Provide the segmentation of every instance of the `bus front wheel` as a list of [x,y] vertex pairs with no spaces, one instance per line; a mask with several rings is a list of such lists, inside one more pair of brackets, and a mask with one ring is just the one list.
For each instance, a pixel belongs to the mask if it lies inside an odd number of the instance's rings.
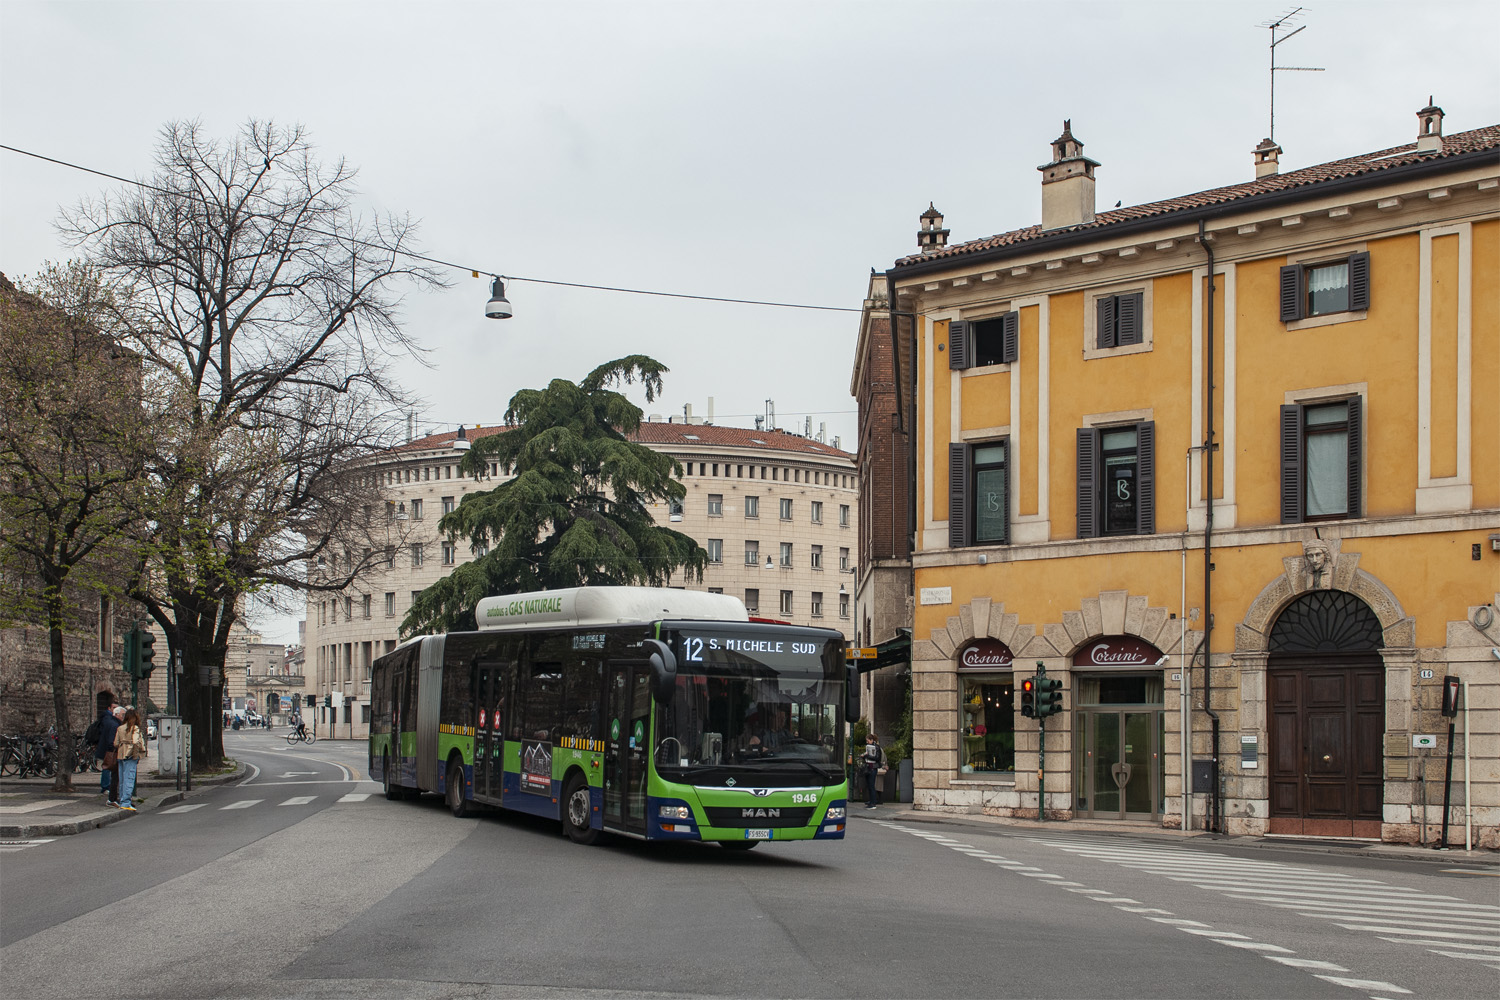
[[563,796],[562,821],[566,835],[575,843],[588,846],[597,840],[599,831],[591,826],[592,798],[588,783],[581,773],[574,772],[567,780]]

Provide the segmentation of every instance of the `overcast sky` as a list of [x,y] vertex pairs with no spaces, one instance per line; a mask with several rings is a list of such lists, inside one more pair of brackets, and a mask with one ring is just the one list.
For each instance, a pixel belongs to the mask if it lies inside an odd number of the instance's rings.
[[[934,201],[958,243],[1037,222],[1041,165],[1065,117],[1098,162],[1098,205],[1135,204],[1253,178],[1250,149],[1268,132],[1268,31],[1257,26],[1292,8],[1284,3],[849,2],[659,3],[88,2],[0,2],[0,142],[123,176],[148,176],[160,127],[193,117],[223,137],[250,116],[305,125],[325,158],[347,157],[369,208],[412,214],[427,253],[480,270],[557,280],[858,309],[872,269],[915,250],[919,214]],[[424,430],[498,421],[515,389],[581,376],[600,361],[645,352],[670,366],[665,395],[650,412],[702,414],[714,396],[718,423],[748,426],[771,398],[781,427],[800,432],[808,415],[852,452],[857,423],[848,387],[858,314],[690,302],[514,282],[512,320],[484,319],[488,283],[455,271],[452,289],[410,296],[404,318],[432,367],[404,366],[406,384],[427,400],[418,417]],[[1500,122],[1500,3],[1324,2],[1305,8],[1306,30],[1277,50],[1284,65],[1327,67],[1324,73],[1278,73],[1277,128],[1284,170],[1411,141],[1429,93],[1446,111],[1448,133]],[[107,188],[97,177],[0,150],[0,269],[14,279],[70,254],[53,229],[58,209]]]

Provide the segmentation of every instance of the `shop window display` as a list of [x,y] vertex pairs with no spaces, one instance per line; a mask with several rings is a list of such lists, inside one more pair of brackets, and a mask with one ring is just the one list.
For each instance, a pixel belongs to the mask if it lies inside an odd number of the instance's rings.
[[1014,693],[1012,675],[961,676],[962,697],[960,711],[962,729],[960,743],[960,771],[963,776],[1014,772],[1015,762]]

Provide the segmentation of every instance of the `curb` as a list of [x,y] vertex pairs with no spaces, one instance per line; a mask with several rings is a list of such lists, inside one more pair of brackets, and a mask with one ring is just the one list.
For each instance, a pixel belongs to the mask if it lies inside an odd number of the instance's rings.
[[1173,842],[1193,841],[1233,847],[1323,854],[1351,858],[1357,857],[1435,863],[1479,862],[1493,865],[1499,858],[1496,852],[1486,849],[1477,849],[1466,852],[1461,847],[1440,850],[1429,847],[1376,843],[1319,842],[1251,836],[1229,836],[1200,831],[1184,833],[1177,830],[1127,826],[1114,829],[1090,825],[1085,828],[1069,822],[1041,823],[971,815],[917,811],[907,808],[879,817],[894,822],[928,824],[951,823],[981,827],[997,827],[1030,832],[1048,831],[1132,837]]
[[[75,835],[126,820],[139,813],[131,814],[113,807],[66,819],[0,825],[0,840],[26,840],[44,837],[54,837]],[[139,812],[147,812],[183,801],[189,793],[175,789],[175,781],[157,780],[137,783],[137,790],[161,792],[148,797],[149,806]],[[242,764],[234,773],[194,779],[194,786],[222,786],[242,779],[248,773]]]

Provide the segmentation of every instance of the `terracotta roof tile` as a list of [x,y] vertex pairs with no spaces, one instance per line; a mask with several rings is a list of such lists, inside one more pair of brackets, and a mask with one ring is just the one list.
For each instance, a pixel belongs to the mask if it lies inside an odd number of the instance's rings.
[[[1443,150],[1435,153],[1417,152],[1415,142],[1236,184],[1140,205],[1099,212],[1092,223],[1045,232],[1048,237],[1063,233],[1104,229],[1113,224],[1189,209],[1213,206],[1272,192],[1283,191],[1363,174],[1373,173],[1428,159],[1438,159],[1490,149],[1500,152],[1500,124],[1443,137]],[[896,261],[896,267],[962,256],[981,251],[1025,243],[1044,235],[1039,224],[986,238],[952,245],[936,251],[902,257]]]
[[[853,460],[853,455],[829,445],[780,430],[766,431],[717,425],[649,422],[643,422],[632,439],[649,445],[718,446],[788,452]],[[456,430],[422,437],[392,448],[391,452],[421,451],[449,447],[458,436]],[[477,428],[466,428],[466,437],[471,441],[507,430],[503,425]]]

